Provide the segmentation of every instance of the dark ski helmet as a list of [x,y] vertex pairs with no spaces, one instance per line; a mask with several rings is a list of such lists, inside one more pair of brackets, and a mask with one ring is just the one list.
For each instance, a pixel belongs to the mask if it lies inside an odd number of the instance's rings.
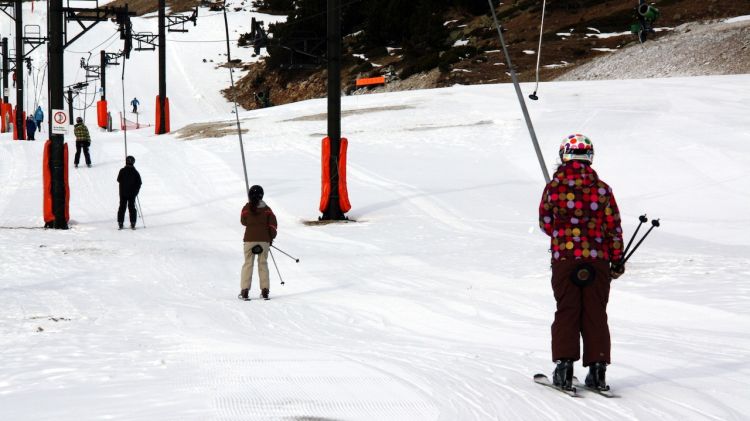
[[251,199],[255,199],[260,200],[263,198],[264,194],[263,188],[258,185],[254,185],[250,188],[249,192],[249,196]]
[[76,120],[77,123],[82,123],[83,121],[84,120],[80,117],[77,117]]
[[126,163],[126,165],[134,165],[135,161],[135,158],[132,156],[127,156],[125,161]]

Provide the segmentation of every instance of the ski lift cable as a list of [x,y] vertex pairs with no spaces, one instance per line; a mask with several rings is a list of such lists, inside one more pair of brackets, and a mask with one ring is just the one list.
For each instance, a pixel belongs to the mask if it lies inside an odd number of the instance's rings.
[[101,43],[94,47],[93,47],[88,51],[78,51],[66,50],[67,53],[84,54],[91,54],[91,51],[96,49],[112,39],[114,36],[119,34],[119,30],[115,30],[115,31],[110,37],[106,39]]
[[495,10],[492,0],[488,0],[488,2],[495,27],[497,31],[504,55],[506,59],[507,65],[524,118],[543,173],[546,183],[550,183],[550,178],[536,136],[520,87],[517,76],[513,67],[511,60]]
[[[43,68],[37,70],[36,76],[37,76],[35,83],[35,103],[34,107],[36,108],[39,104],[39,100],[42,93],[42,90],[38,86],[44,83],[45,78],[47,70],[47,64],[46,62]],[[43,71],[41,79],[39,77],[39,73]]]
[[[237,94],[234,81],[232,64],[228,61],[228,67],[230,74],[230,78],[232,93],[232,99],[233,103],[238,135],[245,182],[246,187],[245,191],[248,197],[248,201],[250,201],[249,192],[250,189],[247,172],[247,167],[244,149],[241,125],[238,113],[238,107],[236,97]],[[224,18],[227,49],[227,58],[231,57],[229,47],[229,29],[226,11],[226,6],[224,9]]]
[[545,13],[546,5],[546,0],[543,1],[540,29],[539,40],[537,52],[536,73],[536,83],[534,91],[529,97],[530,99],[534,100],[538,99],[537,93],[539,84],[539,75],[541,52],[542,42],[544,22]]
[[121,76],[121,98],[122,104],[121,123],[124,140],[124,151],[126,159],[128,155],[127,142],[127,123],[124,121],[125,117],[125,81],[125,70],[127,59],[123,59],[122,71]]
[[[81,98],[84,105],[81,108],[73,106],[74,110],[80,111],[84,111],[84,119],[85,117],[85,111],[86,111],[93,106],[96,99],[98,97],[96,91],[96,83],[94,86],[95,90],[90,95],[88,92],[88,84],[86,87],[86,91],[79,94],[76,98],[79,98],[79,102],[81,102]],[[87,105],[87,97],[92,96],[92,100]]]

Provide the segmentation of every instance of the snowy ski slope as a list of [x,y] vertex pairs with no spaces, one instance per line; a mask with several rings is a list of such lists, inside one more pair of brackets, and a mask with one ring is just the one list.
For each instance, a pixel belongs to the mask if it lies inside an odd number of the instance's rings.
[[[544,182],[511,85],[485,85],[343,98],[342,133],[350,139],[348,178],[354,223],[309,227],[302,222],[316,218],[320,187],[320,141],[326,129],[324,99],[241,113],[250,182],[264,185],[267,202],[279,217],[280,233],[275,245],[301,259],[299,264],[275,252],[284,287],[272,265],[271,301],[237,301],[242,251],[239,212],[246,198],[237,136],[182,141],[175,135],[155,136],[150,128],[128,132],[128,147],[145,182],[140,197],[146,219],[137,231],[116,230],[117,174],[124,157],[122,132],[99,133],[89,110],[94,168],[70,168],[71,230],[41,230],[41,142],[15,142],[3,133],[0,143],[0,420],[560,420],[744,420],[750,412],[750,291],[749,190],[746,184],[750,154],[750,75],[674,79],[549,83],[540,85],[540,101],[528,103],[548,166],[553,169],[559,139],[571,132],[585,132],[596,144],[595,169],[614,188],[629,239],[642,212],[663,222],[634,256],[626,274],[613,284],[609,310],[614,356],[607,376],[620,399],[606,399],[589,393],[576,400],[531,382],[533,373],[552,371],[549,346],[554,303],[549,282],[548,242],[535,221]],[[169,93],[173,101],[173,131],[192,122],[231,122],[230,106],[214,90],[227,84],[228,73],[196,61],[219,50],[215,44],[194,43],[171,55]],[[127,79],[126,98],[155,96],[156,53],[136,53],[125,75],[136,69],[144,76]],[[192,37],[221,40],[223,27],[201,18]],[[78,49],[91,48],[106,38],[86,37]],[[248,14],[234,14],[233,22],[249,21]],[[255,277],[250,297],[259,294]],[[66,72],[75,73],[77,57]]]

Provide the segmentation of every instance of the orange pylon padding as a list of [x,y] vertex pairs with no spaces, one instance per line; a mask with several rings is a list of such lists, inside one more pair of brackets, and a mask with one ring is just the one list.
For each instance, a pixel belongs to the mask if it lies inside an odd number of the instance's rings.
[[[170,133],[170,120],[169,101],[168,96],[165,100],[165,128],[164,133]],[[156,97],[156,107],[155,134],[160,134],[160,115],[159,98],[159,94]]]
[[[345,213],[351,209],[351,205],[348,197],[348,193],[346,181],[346,155],[349,141],[345,138],[341,138],[339,154],[338,179],[338,183],[339,203],[341,211]],[[328,207],[331,189],[330,180],[330,137],[325,137],[322,142],[322,180],[321,198],[319,208],[320,212],[324,212]]]
[[106,100],[97,101],[97,123],[100,128],[107,128],[108,117],[107,119],[108,105]]
[[[54,222],[55,218],[53,210],[52,189],[52,180],[51,171],[49,163],[49,152],[52,142],[48,139],[45,143],[43,153],[43,186],[44,190],[43,197],[43,215],[45,224]],[[69,157],[68,150],[68,143],[63,144],[63,168],[65,191],[65,215],[66,223],[70,220],[69,213],[69,203],[70,193],[68,179],[68,161]]]

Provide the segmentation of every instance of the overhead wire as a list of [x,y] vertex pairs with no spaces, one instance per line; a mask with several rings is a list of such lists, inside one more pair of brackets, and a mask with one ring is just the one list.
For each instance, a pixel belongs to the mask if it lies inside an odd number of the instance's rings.
[[119,30],[115,30],[115,32],[101,43],[96,46],[92,47],[89,51],[77,51],[67,50],[66,48],[66,52],[70,53],[81,54],[90,54],[92,50],[94,50],[112,39],[114,36],[119,34]]
[[539,83],[539,75],[541,52],[542,42],[544,22],[545,13],[546,5],[546,0],[543,1],[540,28],[539,40],[537,52],[536,73],[536,83],[535,88],[533,93],[529,95],[529,99],[536,100],[539,98],[536,94],[538,89]]

